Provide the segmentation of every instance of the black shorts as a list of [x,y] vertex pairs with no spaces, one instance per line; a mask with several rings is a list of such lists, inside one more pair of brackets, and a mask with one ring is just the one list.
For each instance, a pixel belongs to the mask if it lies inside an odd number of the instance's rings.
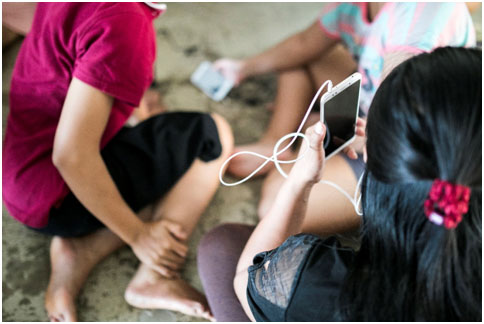
[[[171,189],[189,168],[195,159],[199,158],[203,161],[209,161],[218,158],[221,153],[221,146],[216,125],[210,115],[191,112],[179,112],[177,113],[167,113],[155,116],[131,128],[125,127],[113,138],[101,152],[104,161],[119,191],[126,202],[136,213],[146,206],[155,202]],[[50,213],[48,225],[42,229],[33,229],[46,234],[67,237],[83,236],[105,226],[84,207],[71,192],[63,201],[59,208],[53,208]]]

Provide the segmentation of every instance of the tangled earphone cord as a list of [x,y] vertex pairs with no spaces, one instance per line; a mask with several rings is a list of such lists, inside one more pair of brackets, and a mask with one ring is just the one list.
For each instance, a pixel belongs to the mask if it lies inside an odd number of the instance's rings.
[[[222,165],[219,172],[219,181],[226,186],[236,186],[245,182],[251,178],[265,166],[270,162],[273,162],[279,173],[285,178],[289,177],[281,168],[280,164],[287,164],[294,163],[303,158],[310,146],[309,141],[305,135],[300,132],[311,112],[316,101],[323,89],[327,86],[329,93],[332,89],[332,84],[331,80],[328,80],[322,84],[313,98],[305,115],[301,123],[296,132],[290,133],[280,138],[273,148],[273,155],[270,157],[257,153],[249,151],[240,151],[230,156]],[[226,165],[234,158],[244,154],[255,156],[265,160],[262,164],[246,177],[234,183],[228,183],[223,180],[223,176]],[[324,180],[320,180],[320,183],[330,185],[344,195],[354,207],[356,213],[361,216],[362,214],[358,207],[361,201],[361,195],[358,196],[358,190],[360,186],[363,175],[361,175],[358,181],[353,198],[337,184]],[[304,150],[296,159],[279,161],[278,156],[287,150],[295,141],[297,137],[301,137],[306,145]],[[289,144],[279,151],[278,150],[280,145],[285,141],[292,137],[292,139]]]

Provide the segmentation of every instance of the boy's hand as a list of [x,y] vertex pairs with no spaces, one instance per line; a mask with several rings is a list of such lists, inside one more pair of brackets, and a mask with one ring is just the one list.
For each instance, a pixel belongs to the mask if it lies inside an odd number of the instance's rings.
[[142,262],[165,277],[170,278],[174,278],[178,276],[178,271],[184,263],[188,248],[185,242],[187,238],[187,236],[179,224],[166,220],[161,220],[155,222],[145,223],[141,230],[136,237],[135,241],[131,245],[131,247],[138,258]]

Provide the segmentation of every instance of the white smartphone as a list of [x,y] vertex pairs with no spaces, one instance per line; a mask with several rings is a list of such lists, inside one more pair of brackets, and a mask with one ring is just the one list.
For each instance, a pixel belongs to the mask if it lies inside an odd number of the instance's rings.
[[223,75],[213,68],[212,64],[207,61],[203,61],[198,67],[192,75],[190,79],[192,83],[205,93],[209,97],[216,101],[222,100],[228,93],[232,88],[234,84],[231,80],[226,79]]
[[333,87],[331,91],[327,92],[321,97],[320,104],[320,120],[325,123],[327,131],[324,143],[326,158],[327,160],[342,150],[347,146],[353,142],[356,136],[356,126],[359,110],[359,103],[361,80],[362,77],[360,73],[354,73],[339,84]]

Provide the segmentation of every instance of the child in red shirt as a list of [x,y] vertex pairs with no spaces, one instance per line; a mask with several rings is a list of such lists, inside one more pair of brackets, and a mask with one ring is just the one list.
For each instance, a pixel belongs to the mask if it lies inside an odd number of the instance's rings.
[[[3,149],[3,200],[11,215],[32,229],[54,236],[51,245],[52,272],[46,296],[46,306],[50,319],[56,321],[76,321],[74,300],[90,270],[103,258],[125,243],[129,244],[141,262],[140,268],[127,289],[125,296],[128,303],[141,308],[167,308],[211,319],[205,297],[178,277],[187,252],[186,240],[216,190],[218,169],[231,150],[232,142],[230,128],[220,116],[194,113],[172,113],[155,116],[132,128],[123,127],[153,79],[153,65],[156,54],[155,36],[152,21],[161,12],[142,3],[40,3],[37,8],[31,30],[23,43],[13,73],[10,97],[10,111]],[[179,202],[192,201],[189,205]]]

